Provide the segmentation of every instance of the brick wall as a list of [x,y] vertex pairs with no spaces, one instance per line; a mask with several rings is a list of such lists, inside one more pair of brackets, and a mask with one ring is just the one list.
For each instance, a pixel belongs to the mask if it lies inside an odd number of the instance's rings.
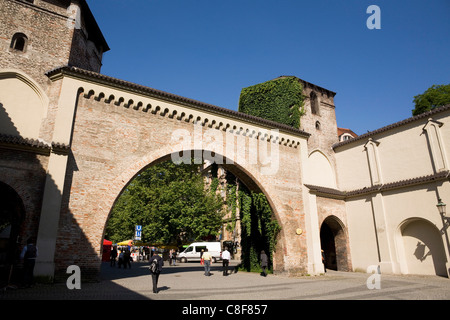
[[[193,135],[193,123],[162,115],[117,105],[97,100],[93,95],[86,99],[82,92],[78,101],[73,132],[72,151],[69,157],[57,243],[56,262],[57,272],[64,273],[68,265],[77,264],[86,272],[95,274],[100,266],[102,237],[110,210],[121,191],[139,171],[161,159],[170,159],[169,155],[179,148],[170,143],[172,132],[177,129],[186,129]],[[299,150],[291,146],[280,145],[280,167],[276,176],[264,176],[259,173],[259,165],[250,165],[242,167],[234,167],[233,173],[238,173],[243,180],[250,181],[265,192],[279,222],[283,229],[281,233],[275,258],[275,267],[277,271],[306,272],[307,254],[305,237],[295,235],[295,230],[304,225],[304,220],[299,159]]]

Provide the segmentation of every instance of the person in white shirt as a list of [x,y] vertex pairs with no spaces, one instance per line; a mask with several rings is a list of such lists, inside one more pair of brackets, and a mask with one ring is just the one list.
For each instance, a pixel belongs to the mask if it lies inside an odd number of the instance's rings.
[[230,253],[227,249],[229,248],[225,247],[225,249],[222,253],[223,271],[223,276],[228,276],[228,269],[230,257]]

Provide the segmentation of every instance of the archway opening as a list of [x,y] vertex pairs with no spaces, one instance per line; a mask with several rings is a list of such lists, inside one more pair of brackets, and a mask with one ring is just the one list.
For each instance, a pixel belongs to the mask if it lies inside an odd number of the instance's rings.
[[348,250],[346,233],[342,224],[336,217],[327,217],[322,224],[320,231],[321,247],[325,260],[325,268],[327,269],[339,271],[349,271]]
[[0,287],[4,287],[13,281],[13,267],[17,262],[19,258],[19,233],[24,214],[24,206],[20,197],[16,192],[16,191],[6,184],[0,182]]
[[[243,267],[249,271],[258,271],[253,267],[260,266],[259,256],[260,250],[265,250],[269,257],[269,268],[272,269],[271,252],[275,250],[277,235],[279,231],[278,224],[268,200],[253,178],[246,174],[244,169],[235,164],[229,164],[224,160],[219,166],[215,163],[202,162],[200,167],[196,169],[209,193],[214,193],[222,199],[222,206],[226,212],[220,221],[220,226],[208,234],[195,233],[187,229],[174,229],[168,233],[168,237],[153,238],[148,236],[155,234],[148,221],[154,221],[156,216],[149,220],[132,223],[128,225],[128,234],[124,234],[120,237],[126,241],[134,238],[134,225],[142,225],[142,237],[140,242],[134,242],[149,247],[147,251],[155,247],[182,251],[182,246],[197,241],[220,241],[222,249],[227,246],[232,255],[242,260]],[[123,197],[128,194],[138,180],[152,171],[151,175],[159,174],[154,168],[171,162],[171,154],[149,164],[128,182],[119,195],[108,217],[105,228],[104,238],[117,243],[118,238],[112,236],[113,220],[117,227],[116,209],[124,204]],[[175,208],[171,214],[171,219],[168,224],[176,223],[180,213]],[[177,199],[177,191],[173,190],[173,201],[166,200],[166,205],[171,206]],[[230,202],[230,198],[236,205],[233,209]],[[264,217],[254,213],[263,211]],[[146,202],[154,204],[155,199]],[[240,256],[241,252],[246,258]],[[162,211],[157,209],[158,214]]]
[[446,264],[447,260],[443,243],[439,230],[431,223],[423,219],[414,219],[402,225],[400,229],[402,237],[404,261],[407,267],[407,272],[410,274],[424,274],[448,277],[448,273],[446,269]]

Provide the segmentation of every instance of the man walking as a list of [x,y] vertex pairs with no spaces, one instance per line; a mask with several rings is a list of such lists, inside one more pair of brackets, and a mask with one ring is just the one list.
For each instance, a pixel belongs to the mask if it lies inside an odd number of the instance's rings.
[[210,253],[209,253],[207,248],[205,248],[205,251],[202,256],[204,263],[205,272],[205,276],[210,276],[210,266],[212,257]]
[[149,260],[150,264],[150,268],[149,268],[152,275],[153,291],[153,293],[158,293],[157,289],[158,279],[159,281],[159,276],[162,270],[163,264],[164,266],[163,259],[155,252],[157,251],[153,251],[153,255],[152,256]]
[[225,249],[222,253],[223,272],[223,276],[228,276],[228,269],[230,257],[230,253],[227,249],[229,248],[225,247]]

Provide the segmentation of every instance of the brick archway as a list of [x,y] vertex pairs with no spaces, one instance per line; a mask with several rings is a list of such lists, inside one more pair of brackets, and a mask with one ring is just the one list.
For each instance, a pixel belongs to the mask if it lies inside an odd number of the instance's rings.
[[[153,91],[146,95],[138,95],[125,83],[121,83],[120,89],[129,91],[120,91],[113,80],[102,78],[102,82],[108,81],[108,85],[101,83],[94,84],[76,80],[67,80],[63,84],[64,107],[74,117],[67,117],[67,125],[72,128],[70,134],[61,130],[60,138],[68,139],[71,148],[62,149],[61,154],[53,157],[67,157],[63,191],[61,195],[61,211],[55,250],[55,273],[64,274],[68,265],[77,264],[89,275],[98,274],[101,259],[102,240],[107,219],[116,200],[128,183],[140,172],[151,165],[187,150],[196,150],[224,160],[224,164],[248,186],[265,194],[282,229],[274,257],[274,272],[284,272],[307,273],[308,263],[306,236],[297,234],[296,229],[305,229],[305,213],[303,201],[302,162],[307,156],[307,134],[256,118],[247,118],[242,115],[184,99],[177,103],[178,97],[165,94],[155,99]],[[180,131],[188,136],[188,141],[173,139]],[[261,150],[269,152],[261,157]],[[269,157],[275,153],[277,158]]]
[[350,270],[348,258],[348,238],[345,226],[340,219],[334,216],[328,216],[323,222],[320,229],[321,248],[324,252],[325,260],[325,268],[340,271],[348,271]]

